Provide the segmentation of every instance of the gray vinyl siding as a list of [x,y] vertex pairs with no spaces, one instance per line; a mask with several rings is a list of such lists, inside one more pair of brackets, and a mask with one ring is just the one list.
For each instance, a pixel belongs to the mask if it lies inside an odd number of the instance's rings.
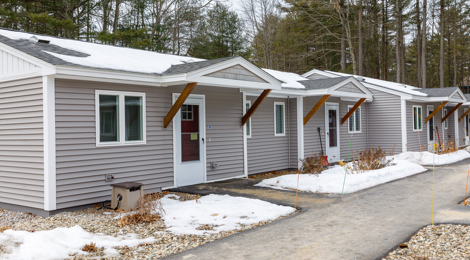
[[[56,127],[57,149],[57,205],[58,209],[109,200],[111,192],[110,183],[104,181],[104,174],[113,174],[115,178],[114,183],[119,182],[131,181],[144,183],[147,192],[152,192],[158,187],[174,187],[173,150],[173,122],[165,129],[161,128],[163,119],[171,107],[172,93],[181,93],[185,86],[177,86],[164,88],[64,80],[56,80]],[[206,116],[206,124],[212,126],[212,130],[206,129],[206,138],[212,141],[206,140],[207,170],[207,181],[236,177],[243,175],[243,134],[240,122],[242,115],[242,94],[239,90],[201,86],[196,86],[192,94],[205,94]],[[142,92],[146,93],[146,105],[147,143],[143,145],[135,145],[104,147],[96,147],[95,118],[95,89],[104,90]],[[214,170],[209,167],[210,162],[217,162],[220,166]]]
[[[172,125],[162,131],[162,118],[168,111],[171,105],[171,96],[162,88],[78,81],[56,80],[56,132],[57,196],[57,209],[110,200],[111,188],[104,178],[104,174],[113,174],[115,178],[114,182],[134,181],[143,183],[147,191],[151,192],[157,187],[166,187],[173,186],[173,136]],[[146,98],[147,145],[114,146],[110,147],[96,147],[95,116],[95,89],[102,90],[145,92]]]
[[290,143],[290,157],[289,168],[298,168],[298,162],[300,158],[298,156],[298,152],[297,125],[297,99],[295,98],[290,98],[289,101],[289,105],[288,109],[289,113],[289,121],[288,126],[285,127],[288,128],[289,132],[287,134],[289,135]]
[[[425,118],[427,117],[426,113],[426,103],[422,103],[416,102],[406,101],[406,107],[407,129],[407,150],[412,152],[423,151],[427,151],[427,125],[425,122]],[[422,131],[414,131],[413,118],[414,114],[413,110],[413,106],[420,106],[422,109]]]
[[368,122],[369,120],[368,135],[369,147],[375,148],[380,147],[390,152],[394,148],[394,154],[401,153],[402,149],[401,113],[401,100],[400,96],[395,95],[373,89],[369,89],[373,95],[374,101],[370,103],[368,109],[369,113]]
[[0,83],[0,186],[1,191],[0,196],[0,202],[42,209],[44,208],[44,178],[43,113],[43,102],[42,77],[34,78],[3,83]]
[[[262,103],[251,118],[252,137],[247,139],[248,149],[248,174],[254,174],[286,169],[289,169],[289,139],[287,125],[285,130],[285,136],[274,136],[274,102],[284,102],[286,106],[286,115],[290,114],[287,108],[287,99],[283,98],[271,98],[267,97]],[[251,100],[253,105],[257,97],[248,96],[246,100]],[[289,120],[292,118],[289,115]],[[285,120],[287,124],[287,117]]]
[[[241,119],[243,116],[243,95],[238,89],[211,87],[197,85],[191,94],[198,94],[205,95],[206,115],[206,125],[211,125],[212,129],[205,126],[206,136],[206,145],[207,181],[212,181],[236,177],[240,177],[244,175],[243,137],[243,128],[241,125]],[[179,87],[171,87],[167,89],[168,93],[180,93],[184,89],[184,85]],[[213,170],[210,166],[210,162],[219,163],[218,167]]]
[[[351,142],[351,133],[348,133],[348,123],[347,121],[341,126],[341,119],[348,113],[348,106],[354,106],[356,102],[342,101],[338,98],[330,98],[326,101],[329,103],[339,103],[339,115],[340,133],[339,137],[340,151],[340,160],[347,160],[350,146],[351,143],[351,149],[355,155],[357,150],[362,151],[367,147],[367,130],[368,107],[364,102],[361,106],[361,133],[353,133]],[[317,128],[320,127],[322,144],[324,153],[326,154],[325,141],[325,104],[320,108],[304,127],[304,150],[305,156],[310,156],[313,154],[321,154],[320,137]],[[304,97],[304,109],[303,116],[307,115],[310,110],[316,105],[321,98],[321,96],[316,97]]]
[[[443,138],[446,145],[450,144],[450,142],[455,142],[454,139],[455,135],[454,118],[454,114],[451,114],[447,120],[448,128],[444,130]],[[449,114],[453,107],[446,106],[445,109],[447,109],[447,111]],[[443,124],[441,128],[445,128]]]
[[[459,147],[465,146],[465,135],[464,126],[465,118],[458,123],[459,129],[459,137],[458,144],[459,142]],[[464,114],[464,107],[461,106],[458,110],[460,112],[458,113],[459,117]]]

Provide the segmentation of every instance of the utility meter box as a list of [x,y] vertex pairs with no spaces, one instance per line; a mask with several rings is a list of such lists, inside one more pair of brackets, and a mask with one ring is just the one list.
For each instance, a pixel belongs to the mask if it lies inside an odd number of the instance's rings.
[[132,208],[136,203],[140,197],[144,196],[143,184],[134,182],[124,182],[122,183],[111,184],[112,188],[112,192],[111,207],[117,209],[128,210]]

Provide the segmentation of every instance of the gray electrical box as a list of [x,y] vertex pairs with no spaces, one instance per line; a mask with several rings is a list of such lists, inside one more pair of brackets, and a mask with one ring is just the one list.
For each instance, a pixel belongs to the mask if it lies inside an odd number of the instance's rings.
[[124,210],[128,210],[132,208],[138,200],[138,199],[144,195],[143,184],[134,182],[124,182],[122,183],[111,184],[112,188],[112,192],[111,207],[114,208],[118,208]]

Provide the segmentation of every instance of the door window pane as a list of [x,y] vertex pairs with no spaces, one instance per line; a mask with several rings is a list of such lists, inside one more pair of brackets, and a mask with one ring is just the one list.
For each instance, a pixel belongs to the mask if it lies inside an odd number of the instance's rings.
[[200,138],[199,123],[199,105],[186,105],[185,110],[186,112],[190,111],[191,116],[191,120],[187,119],[181,119],[181,154],[182,162],[195,161],[200,160]]
[[[434,141],[434,126],[433,117],[430,117],[432,118],[428,121],[429,125],[429,130],[428,128],[429,134],[429,139],[430,141]],[[434,111],[428,111],[428,115],[429,115]]]
[[[247,121],[246,126],[246,134],[247,136],[251,136],[251,118]],[[250,103],[246,103],[246,112],[248,112],[250,108]]]
[[337,147],[337,119],[336,110],[328,110],[328,116],[329,124],[328,122],[329,132],[329,147]]
[[99,95],[100,131],[100,142],[119,142],[119,127],[118,129],[119,121],[119,96],[111,95]]
[[276,134],[284,134],[284,105],[280,104],[276,104]]
[[143,127],[142,108],[143,110],[142,103],[142,97],[125,96],[125,141],[143,141]]

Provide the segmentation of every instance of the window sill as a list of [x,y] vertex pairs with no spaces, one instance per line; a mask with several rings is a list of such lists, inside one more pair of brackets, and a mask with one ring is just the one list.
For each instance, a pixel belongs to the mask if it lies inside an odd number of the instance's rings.
[[97,142],[96,147],[115,147],[124,146],[141,145],[145,145],[146,143],[146,141],[138,141],[134,142],[128,142],[120,143],[122,142],[116,143],[98,143]]
[[419,132],[424,131],[422,129],[418,130],[413,129],[413,132]]
[[285,132],[284,134],[274,134],[275,137],[279,137],[286,136]]

